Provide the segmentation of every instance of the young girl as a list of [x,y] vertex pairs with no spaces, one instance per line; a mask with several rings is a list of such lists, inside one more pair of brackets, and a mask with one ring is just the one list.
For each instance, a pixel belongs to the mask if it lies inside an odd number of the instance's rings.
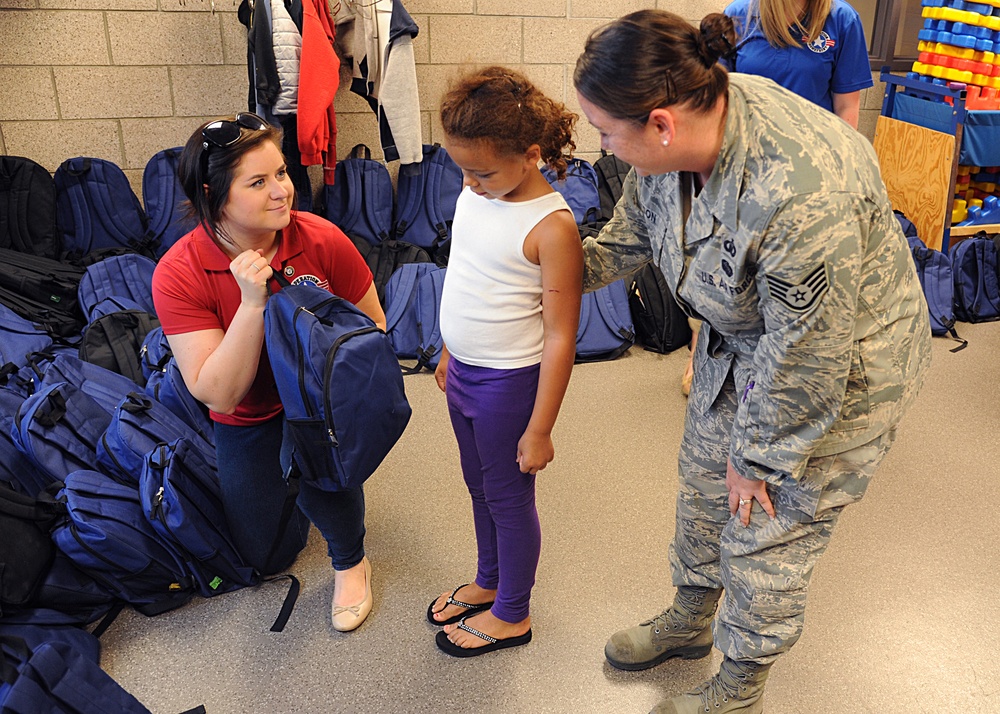
[[582,257],[580,237],[568,205],[539,172],[540,160],[562,174],[566,166],[563,148],[575,149],[571,136],[576,116],[546,97],[522,75],[506,68],[492,67],[465,76],[443,98],[441,113],[447,151],[463,171],[466,185],[456,204],[451,253],[442,296],[441,329],[446,346],[435,376],[446,397],[458,444],[463,475],[471,495],[479,565],[474,582],[446,592],[428,606],[429,622],[446,627],[435,639],[439,648],[452,656],[469,657],[531,641],[529,601],[540,551],[540,530],[534,495],[535,475],[555,457],[551,434],[572,370],[581,299]]

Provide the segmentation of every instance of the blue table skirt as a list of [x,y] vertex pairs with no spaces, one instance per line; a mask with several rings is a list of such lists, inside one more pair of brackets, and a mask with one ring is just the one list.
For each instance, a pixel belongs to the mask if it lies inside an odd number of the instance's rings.
[[[959,164],[983,167],[992,166],[1000,166],[1000,111],[967,111],[959,157]],[[893,118],[941,132],[952,134],[952,107],[946,104],[897,93],[895,99]]]

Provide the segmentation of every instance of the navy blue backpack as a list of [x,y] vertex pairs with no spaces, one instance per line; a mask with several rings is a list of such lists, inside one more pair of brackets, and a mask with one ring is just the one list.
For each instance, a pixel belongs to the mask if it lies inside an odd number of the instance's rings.
[[989,237],[983,232],[957,243],[950,252],[954,282],[955,317],[960,321],[976,323],[1000,319],[1000,267],[998,267],[998,254],[997,239]]
[[[137,714],[150,714],[149,710],[123,688],[99,666],[95,646],[81,647],[79,643],[51,633],[43,642],[29,646],[23,638],[6,635],[0,637],[0,711],[4,714]],[[79,631],[77,638],[94,636]]]
[[52,537],[58,548],[72,560],[74,564],[99,582],[108,591],[146,615],[153,615],[173,609],[187,603],[195,591],[194,583],[184,566],[183,561],[154,530],[143,511],[138,491],[133,487],[116,482],[107,475],[95,471],[80,470],[69,473],[55,498],[66,506],[66,515],[52,531]]
[[417,372],[426,367],[431,370],[437,369],[443,350],[443,339],[440,326],[440,309],[446,268],[440,267],[421,276],[417,282],[415,297],[415,306],[417,329],[419,339],[417,353],[417,362],[415,366],[404,370],[407,374]]
[[369,317],[349,302],[310,283],[289,286],[286,279],[277,273],[282,289],[269,297],[265,310],[265,337],[269,358],[294,445],[293,459],[302,473],[302,478],[328,491],[359,486],[374,472],[402,434],[411,416],[398,361],[387,337]]
[[634,326],[630,311],[627,288],[624,279],[615,282],[582,296],[581,311],[576,344],[576,363],[610,360],[617,358],[631,347],[635,340]]
[[101,300],[90,309],[90,324],[109,314],[118,312],[134,310],[146,312],[143,306],[133,300],[123,297],[108,297]]
[[76,157],[63,162],[55,173],[57,220],[63,233],[63,248],[69,258],[80,258],[95,250],[122,247],[153,257],[155,241],[149,233],[147,218],[139,201],[121,168],[111,161],[87,157]]
[[395,239],[424,248],[434,254],[437,248],[449,240],[457,199],[463,188],[464,180],[461,170],[439,144],[423,145],[423,157],[421,162],[407,165],[400,168],[397,186],[397,208],[394,235]]
[[168,342],[161,327],[156,327],[149,332],[140,347],[139,358],[144,380],[148,382],[149,377],[155,372],[163,372],[172,355]]
[[146,456],[139,481],[139,493],[143,509],[154,530],[183,557],[187,571],[192,575],[199,594],[209,597],[257,584],[261,578],[256,570],[244,562],[232,542],[225,515],[214,459],[210,463],[205,457],[203,448],[182,437],[154,447]]
[[950,351],[956,352],[964,348],[968,343],[959,337],[955,329],[954,290],[952,267],[949,257],[940,251],[928,248],[918,239],[908,237],[919,280],[928,306],[932,336],[950,336],[962,344]]
[[[32,600],[25,607],[5,609],[0,620],[0,626],[5,632],[12,625],[75,626],[88,625],[101,619],[120,603],[111,592],[79,568],[59,548],[55,548],[55,557]],[[107,625],[114,619],[113,615],[108,618]],[[95,628],[94,633],[99,634],[100,630]]]
[[34,387],[35,391],[46,385],[58,382],[67,382],[79,388],[97,401],[109,416],[124,396],[135,390],[137,385],[127,377],[81,359],[75,355],[65,353],[53,354],[40,353],[35,355],[28,369],[34,377]]
[[577,158],[569,159],[565,177],[561,180],[556,179],[556,172],[547,166],[542,169],[543,175],[556,191],[563,195],[572,211],[577,224],[579,225],[596,221],[601,211],[601,199],[598,189],[598,178],[594,167],[587,161]]
[[418,281],[429,272],[442,270],[432,263],[408,263],[400,266],[388,280],[385,290],[386,333],[398,358],[407,359],[417,358],[420,350],[420,332],[418,324],[417,305],[416,301]]
[[335,169],[335,184],[325,186],[325,217],[348,235],[361,238],[375,245],[390,237],[392,229],[393,201],[393,190],[391,178],[384,164],[371,158],[370,148],[360,143],[353,149],[348,157],[338,162]]
[[216,472],[215,447],[206,441],[183,420],[165,406],[143,394],[132,392],[123,399],[111,416],[111,421],[97,445],[97,463],[105,473],[117,480],[133,486],[138,485],[145,459],[157,446],[182,438],[186,440],[189,446],[200,452],[200,457],[212,474]]
[[0,365],[11,363],[21,366],[27,363],[28,356],[34,352],[44,351],[52,345],[52,339],[44,328],[19,315],[5,305],[0,302]]
[[214,426],[209,416],[207,408],[190,393],[184,381],[175,359],[171,356],[167,361],[162,370],[151,372],[145,386],[145,393],[165,406],[183,421],[205,441],[214,446]]
[[143,172],[142,195],[145,210],[149,223],[149,232],[156,244],[155,250],[157,257],[161,256],[178,240],[196,227],[197,222],[186,214],[183,204],[186,198],[177,173],[178,160],[183,147],[175,147],[161,150],[152,156],[147,163]]
[[96,462],[96,446],[110,422],[111,416],[101,405],[81,389],[67,382],[57,382],[43,387],[20,405],[11,432],[14,444],[51,482],[59,481],[75,470],[92,468]]
[[90,323],[97,317],[93,314],[95,306],[107,298],[121,298],[126,299],[148,313],[156,315],[152,297],[152,277],[157,263],[148,258],[137,254],[126,254],[108,257],[87,267],[77,291],[79,305]]
[[0,480],[11,483],[25,493],[35,496],[52,481],[50,477],[38,470],[35,466],[18,448],[13,440],[12,431],[18,410],[25,400],[24,395],[6,387],[0,387]]
[[132,392],[125,397],[115,409],[108,427],[96,447],[97,464],[108,474],[120,482],[137,486],[146,458],[158,445],[184,438],[190,447],[200,452],[200,457],[208,471],[216,473],[215,448],[164,405],[139,392]]

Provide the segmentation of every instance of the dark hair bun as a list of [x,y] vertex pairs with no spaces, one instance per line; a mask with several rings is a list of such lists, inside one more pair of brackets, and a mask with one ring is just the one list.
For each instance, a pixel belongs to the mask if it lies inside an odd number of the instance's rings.
[[704,17],[701,22],[698,46],[699,55],[706,67],[710,68],[733,50],[736,41],[735,28],[732,18],[722,13],[713,13]]

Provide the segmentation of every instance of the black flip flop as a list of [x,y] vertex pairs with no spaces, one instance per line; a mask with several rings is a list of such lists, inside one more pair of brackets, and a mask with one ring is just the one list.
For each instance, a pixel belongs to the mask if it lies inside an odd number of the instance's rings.
[[447,654],[456,657],[468,658],[477,656],[498,650],[528,644],[532,638],[532,632],[530,628],[524,635],[500,639],[489,636],[470,627],[465,624],[464,617],[458,624],[459,628],[472,634],[488,642],[490,644],[474,648],[465,648],[455,644],[449,640],[447,634],[443,631],[438,632],[435,639],[438,648]]
[[454,597],[461,588],[466,587],[470,583],[466,583],[457,587],[447,599],[445,607],[452,605],[460,607],[467,611],[442,621],[434,619],[433,615],[437,612],[433,609],[437,601],[436,597],[427,608],[427,618],[430,623],[437,626],[442,626],[459,622],[466,617],[470,616],[489,609],[493,606],[493,601],[481,604],[471,604],[460,601],[454,599]]

